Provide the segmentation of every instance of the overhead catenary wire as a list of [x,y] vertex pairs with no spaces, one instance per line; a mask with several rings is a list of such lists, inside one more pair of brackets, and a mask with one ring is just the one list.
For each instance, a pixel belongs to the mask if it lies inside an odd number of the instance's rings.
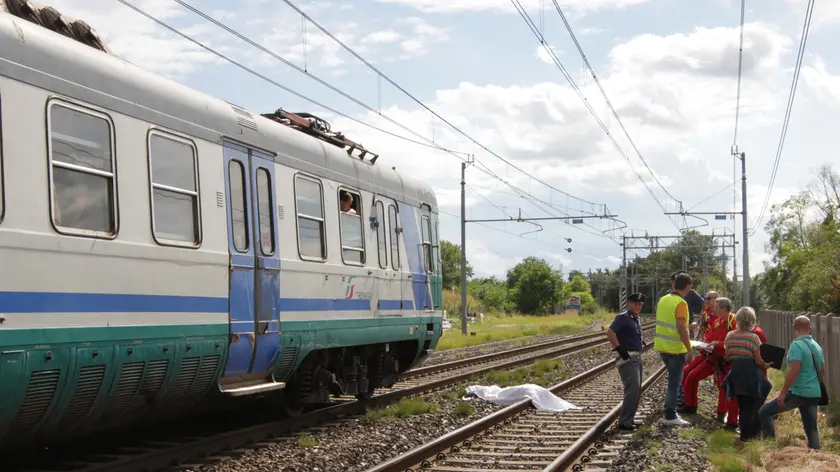
[[[521,4],[519,0],[510,0],[529,28],[567,81],[611,142],[616,149],[629,166],[639,180],[664,213],[668,213],[668,211],[641,175],[633,165],[625,151],[620,145],[596,112],[573,78],[566,69],[553,50],[547,43],[543,35],[523,6]],[[669,219],[677,229],[681,229],[670,217]],[[681,202],[677,201],[681,209]]]
[[[172,0],[197,15],[219,27],[255,48],[312,79],[336,93],[369,111],[377,114],[389,122],[410,133],[421,139],[427,139],[426,137],[384,114],[380,111],[308,71],[308,68],[302,68],[269,49],[265,47],[248,37],[209,15],[203,11],[182,0]],[[416,143],[430,147],[439,147],[442,151],[443,148],[432,144],[428,144]],[[456,151],[451,151],[458,154],[467,155],[467,153]]]
[[417,145],[435,149],[453,154],[466,156],[466,153],[445,148],[437,144],[429,144],[409,138],[373,125],[322,103],[279,83],[272,79],[206,45],[174,27],[150,14],[126,0],[117,0],[122,4],[184,39],[229,63],[277,87],[299,98],[356,123],[374,130]]
[[633,140],[615,108],[610,100],[597,75],[581,46],[573,30],[557,0],[552,0],[556,10],[560,16],[568,32],[592,77],[596,85],[604,99],[607,106],[616,120],[630,144],[648,172],[661,189],[674,201],[681,202],[669,192],[659,180],[644,158]]
[[693,209],[710,200],[716,196],[722,193],[735,185],[734,182],[727,185],[721,189],[705,198],[686,210],[688,212]]
[[[313,79],[337,93],[370,111],[379,114],[392,123],[431,143],[425,146],[436,148],[445,152],[467,155],[467,154],[447,149],[437,144],[434,139],[430,139],[411,130],[400,123],[384,115],[379,111],[350,95],[311,73],[307,70],[303,69],[261,45],[199,9],[182,0],[173,0],[178,4],[183,6],[208,21],[225,30],[254,47]],[[509,184],[488,168],[483,172],[494,178]],[[577,198],[569,194],[564,194],[573,198]],[[383,75],[378,75],[379,80]],[[587,202],[593,205],[597,205],[591,202]],[[606,206],[603,212],[607,212]],[[459,155],[459,159],[464,160]],[[305,14],[302,19],[306,18]]]
[[813,12],[815,0],[810,0],[807,6],[806,13],[801,36],[799,48],[787,104],[780,137],[768,187],[760,213],[750,233],[755,234],[763,219],[769,203],[782,154],[791,115],[799,78]]
[[503,162],[509,166],[549,188],[570,198],[583,202],[603,207],[603,213],[607,215],[606,205],[589,201],[565,192],[531,174],[487,147],[442,116],[422,101],[409,92],[372,64],[361,56],[352,48],[339,39],[323,26],[308,15],[298,7],[290,0],[282,0],[288,5],[342,48],[412,100],[459,134],[492,156]]
[[[126,0],[120,0],[121,3],[170,31],[226,61],[298,97],[341,116],[345,117],[370,128],[410,142],[432,148],[455,155],[463,160],[458,154],[468,155],[467,154],[445,148],[436,143],[426,144],[388,131],[364,122],[323,104],[280,84],[273,80],[202,43],[132,4]],[[503,182],[522,195],[522,192],[488,168],[479,170],[488,175]],[[327,83],[318,79],[318,81],[363,106],[365,105]],[[579,199],[578,200],[594,206],[598,204]],[[301,71],[311,77],[316,78],[311,74],[305,71]],[[571,195],[563,192],[566,196],[577,199]],[[423,136],[419,135],[423,140],[431,141]],[[535,198],[529,195],[525,198]],[[208,19],[205,15],[199,15]],[[602,236],[602,234],[590,233]],[[176,0],[179,4],[183,2]]]

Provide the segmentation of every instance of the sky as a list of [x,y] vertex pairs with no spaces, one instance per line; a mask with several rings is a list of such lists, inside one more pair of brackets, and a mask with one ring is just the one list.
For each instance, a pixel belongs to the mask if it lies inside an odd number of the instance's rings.
[[[185,0],[188,4],[274,53],[268,55],[172,0],[125,0],[229,58],[287,88],[283,89],[172,33],[116,0],[50,0],[49,5],[94,27],[115,53],[137,65],[259,114],[282,109],[311,112],[324,118],[337,130],[381,156],[377,162],[430,183],[439,198],[441,237],[460,244],[460,177],[462,160],[473,158],[465,173],[467,220],[612,215],[617,219],[587,218],[582,225],[563,220],[541,220],[537,224],[517,222],[467,223],[467,256],[477,276],[504,276],[509,268],[527,256],[542,257],[565,272],[620,265],[622,234],[675,236],[688,225],[706,234],[737,233],[740,280],[742,227],[740,218],[724,221],[664,215],[682,209],[698,212],[741,211],[740,160],[734,188],[732,146],[746,154],[748,213],[750,273],[762,271],[770,210],[758,221],[768,190],[799,47],[807,0],[748,0],[746,4],[738,137],[734,136],[741,1],[732,0],[557,0],[519,0],[537,35],[510,0],[420,0],[294,1],[297,7],[383,74],[375,72],[281,0]],[[819,165],[838,161],[832,152],[840,110],[840,51],[830,45],[840,32],[840,1],[816,3],[789,127],[769,205],[781,202],[813,182]],[[598,80],[594,80],[557,10],[561,10]],[[627,258],[646,252],[632,249]]]

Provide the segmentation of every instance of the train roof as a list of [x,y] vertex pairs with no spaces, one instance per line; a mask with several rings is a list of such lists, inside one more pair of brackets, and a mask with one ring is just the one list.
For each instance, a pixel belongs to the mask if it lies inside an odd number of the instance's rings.
[[[235,140],[273,155],[275,161],[314,175],[391,197],[416,206],[425,203],[437,210],[436,198],[430,186],[417,179],[402,175],[391,165],[386,165],[387,157],[376,159],[371,154],[375,149],[367,150],[343,136],[332,132],[315,117],[300,113],[288,113],[281,109],[264,112],[265,116],[257,114],[148,71],[110,53],[105,43],[89,44],[18,16],[7,13],[0,9],[0,74],[59,94],[153,123],[195,137],[218,143],[225,139]],[[303,131],[299,119],[310,121],[311,129]]]

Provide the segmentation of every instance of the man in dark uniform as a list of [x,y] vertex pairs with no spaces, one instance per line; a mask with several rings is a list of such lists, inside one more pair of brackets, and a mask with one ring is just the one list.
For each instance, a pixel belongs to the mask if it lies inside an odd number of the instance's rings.
[[[684,299],[688,305],[690,319],[688,321],[689,323],[694,322],[695,316],[699,316],[703,309],[706,302],[704,297],[693,289],[688,292]],[[681,273],[685,273],[685,271],[676,271],[670,275],[669,281],[671,286],[671,291],[674,292],[674,284],[677,276]]]
[[607,332],[608,339],[618,356],[616,365],[624,388],[624,399],[620,415],[618,429],[628,431],[636,429],[634,418],[637,411],[640,398],[643,373],[643,367],[640,355],[645,346],[639,315],[646,295],[641,294],[631,294],[626,301],[628,309],[616,316]]

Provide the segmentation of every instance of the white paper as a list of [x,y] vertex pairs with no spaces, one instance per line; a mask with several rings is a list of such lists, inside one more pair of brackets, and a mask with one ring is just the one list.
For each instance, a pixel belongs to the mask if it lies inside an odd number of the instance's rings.
[[534,384],[525,384],[523,385],[502,388],[495,386],[471,386],[466,389],[467,395],[473,395],[491,403],[503,406],[507,406],[516,403],[525,399],[530,399],[534,407],[540,411],[547,411],[559,413],[568,410],[579,410],[582,409],[558,397],[545,388]]
[[700,350],[711,351],[713,347],[712,344],[705,343],[700,341],[692,340],[690,342],[692,347],[695,349]]

